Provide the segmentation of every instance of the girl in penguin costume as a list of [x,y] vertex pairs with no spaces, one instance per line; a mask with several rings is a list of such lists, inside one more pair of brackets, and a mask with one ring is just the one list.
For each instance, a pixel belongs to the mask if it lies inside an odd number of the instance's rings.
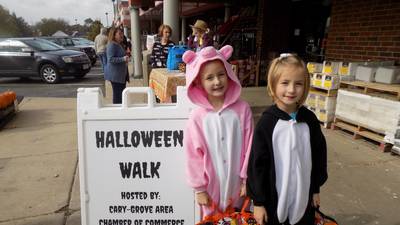
[[186,157],[186,171],[188,184],[196,191],[196,199],[202,210],[204,217],[213,213],[212,202],[223,212],[228,206],[240,206],[241,196],[245,195],[245,184],[247,176],[247,164],[250,150],[253,131],[252,113],[248,104],[240,99],[241,87],[239,80],[234,74],[231,66],[227,61],[234,49],[227,45],[218,50],[213,47],[206,47],[196,53],[192,51],[186,51],[183,56],[183,60],[186,64],[186,84],[188,91],[188,98],[197,106],[191,112],[184,133],[184,146]]
[[318,207],[320,203],[319,191],[327,179],[327,152],[325,139],[321,131],[319,122],[314,113],[309,110],[302,105],[307,97],[310,83],[308,71],[304,63],[299,57],[289,54],[282,54],[279,58],[273,59],[268,72],[268,92],[272,97],[275,104],[265,110],[255,129],[248,168],[247,193],[253,200],[255,217],[259,225],[267,224],[272,225],[283,224],[310,225],[314,224],[314,212],[313,207]]

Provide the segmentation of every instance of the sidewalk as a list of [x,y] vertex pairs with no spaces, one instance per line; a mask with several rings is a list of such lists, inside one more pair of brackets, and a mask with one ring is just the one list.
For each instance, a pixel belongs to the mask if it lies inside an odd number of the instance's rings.
[[[20,106],[20,110],[15,117],[0,133],[0,225],[80,225],[80,218],[79,181],[77,167],[78,160],[77,147],[76,112],[76,99],[62,98],[25,98]],[[329,177],[328,181],[321,191],[322,205],[322,210],[336,218],[341,225],[375,224],[390,225],[400,225],[400,157],[380,152],[376,146],[362,140],[352,140],[350,136],[342,132],[323,129],[328,143],[328,155]],[[243,98],[252,104],[257,118],[262,111],[263,106],[271,102],[265,102],[266,92],[264,88],[259,89],[251,88],[244,91]]]

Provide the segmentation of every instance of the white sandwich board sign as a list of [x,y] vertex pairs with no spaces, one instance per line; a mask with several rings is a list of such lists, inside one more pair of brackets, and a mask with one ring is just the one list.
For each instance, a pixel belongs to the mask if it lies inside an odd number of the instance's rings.
[[[178,87],[177,104],[155,104],[153,90],[144,86],[139,88],[128,88],[124,90],[122,105],[104,105],[100,88],[82,88],[78,90],[77,108],[79,160],[81,203],[81,216],[83,225],[194,225],[198,216],[194,201],[193,191],[187,186],[185,176],[183,144],[183,131],[190,109],[193,105],[187,100],[186,91],[183,87]],[[129,93],[147,93],[148,104],[128,106]]]

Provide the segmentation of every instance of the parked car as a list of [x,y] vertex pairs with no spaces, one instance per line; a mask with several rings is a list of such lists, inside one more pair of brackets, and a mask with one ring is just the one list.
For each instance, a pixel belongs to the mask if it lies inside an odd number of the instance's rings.
[[79,45],[75,45],[73,39],[70,37],[56,37],[50,36],[52,37],[40,37],[42,38],[53,42],[64,47],[64,48],[72,50],[76,50],[84,52],[87,54],[91,61],[92,66],[93,65],[96,63],[97,57],[95,51],[93,46],[93,48],[89,46]]
[[85,76],[90,71],[91,67],[90,60],[86,54],[79,51],[72,50],[68,50],[52,42],[39,38],[6,38],[0,40],[0,77],[22,77],[39,76],[44,82],[52,84],[59,82],[63,76],[74,76],[80,78]]

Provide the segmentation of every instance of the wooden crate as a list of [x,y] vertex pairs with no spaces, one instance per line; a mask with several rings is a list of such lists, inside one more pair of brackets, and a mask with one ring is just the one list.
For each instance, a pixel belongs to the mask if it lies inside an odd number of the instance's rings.
[[319,87],[311,85],[310,90],[311,94],[313,92],[325,95],[327,97],[333,97],[337,96],[338,90],[339,89],[332,89],[328,90],[321,87]]
[[391,149],[393,145],[385,142],[384,137],[386,135],[371,130],[367,128],[357,124],[351,122],[339,117],[335,116],[334,122],[332,123],[331,128],[334,130],[339,130],[337,129],[345,130],[351,133],[353,133],[353,139],[359,139],[363,138],[369,140],[379,143],[379,149],[384,152],[389,152]]
[[362,81],[341,81],[340,84],[340,88],[345,89],[349,91],[354,91],[356,92],[374,96],[390,99],[400,101],[400,84],[390,84],[374,83]]

